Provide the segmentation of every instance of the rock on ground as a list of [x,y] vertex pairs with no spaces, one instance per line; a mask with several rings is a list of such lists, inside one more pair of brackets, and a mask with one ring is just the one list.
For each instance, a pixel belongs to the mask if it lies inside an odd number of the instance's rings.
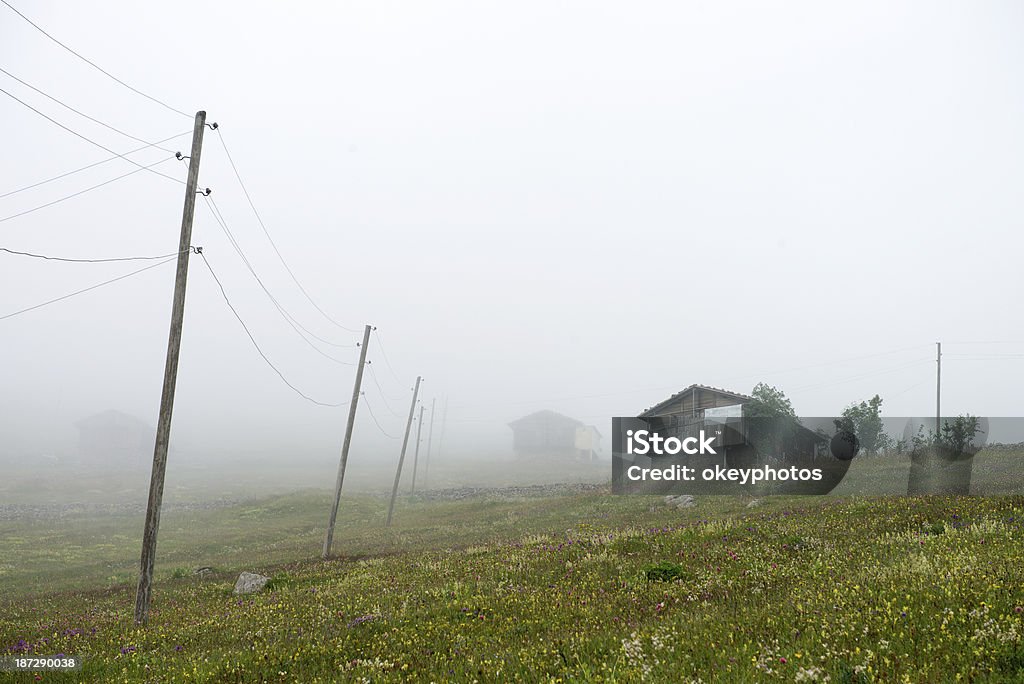
[[234,587],[234,594],[246,594],[256,592],[262,589],[271,578],[262,575],[246,572],[242,572],[239,576]]
[[679,495],[677,496],[666,496],[665,501],[666,505],[673,506],[677,508],[685,508],[694,507],[696,504],[694,497],[691,495]]

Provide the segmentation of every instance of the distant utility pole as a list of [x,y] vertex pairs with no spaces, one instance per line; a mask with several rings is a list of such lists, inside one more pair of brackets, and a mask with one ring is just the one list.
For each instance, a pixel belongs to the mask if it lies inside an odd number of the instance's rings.
[[372,329],[372,325],[366,325],[365,327],[352,395],[350,403],[345,435],[342,448],[336,483],[336,489],[331,509],[322,552],[322,558],[327,559],[330,555],[337,515],[354,425],[358,401],[360,395],[362,378],[365,364],[370,334]]
[[939,436],[941,427],[941,356],[941,342],[937,342],[937,355],[936,360],[937,364],[936,389],[936,415],[935,426],[936,440]]
[[436,398],[433,397],[431,407],[431,416],[428,434],[428,445],[426,457],[426,460],[429,464],[432,446],[432,438],[435,412]]
[[390,501],[387,519],[386,526],[390,527],[393,515],[393,510],[398,491],[399,484],[410,433],[417,400],[419,387],[422,380],[421,376],[417,376],[415,387],[406,427],[399,461],[394,482],[393,489]]
[[[437,455],[439,458],[442,450],[444,435],[445,435],[446,421],[448,405],[448,397],[446,394],[444,401],[442,416],[442,423],[439,438],[439,446]],[[429,472],[429,457],[425,463],[424,487],[427,485],[427,476]]]
[[423,415],[425,407],[421,405],[420,409],[417,428],[416,445],[414,452],[414,468],[412,478],[412,485],[410,490],[410,494],[414,494],[416,481],[418,462],[418,454],[421,442],[421,434],[423,419]]
[[181,227],[171,319],[159,416],[158,420],[142,550],[134,620],[136,625],[145,624],[150,606],[157,537],[159,525],[177,373],[182,330],[192,228],[206,115],[206,111],[198,111],[195,117]]

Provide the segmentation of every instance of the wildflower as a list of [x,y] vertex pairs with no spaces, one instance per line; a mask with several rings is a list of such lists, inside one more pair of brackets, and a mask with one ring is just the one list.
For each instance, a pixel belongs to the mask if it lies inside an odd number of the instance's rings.
[[368,614],[356,618],[351,621],[347,624],[347,627],[352,628],[361,624],[365,622],[371,621],[377,618],[377,616],[373,614]]

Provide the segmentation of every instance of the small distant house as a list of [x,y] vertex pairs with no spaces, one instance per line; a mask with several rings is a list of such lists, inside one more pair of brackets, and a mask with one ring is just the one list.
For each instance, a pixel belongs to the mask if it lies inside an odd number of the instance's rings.
[[116,467],[143,468],[152,461],[155,437],[155,429],[144,421],[128,414],[114,410],[108,410],[80,420],[76,423],[79,433],[79,456],[83,464],[91,464]]
[[598,449],[601,436],[595,427],[587,425],[580,421],[550,410],[541,410],[523,417],[508,424],[513,432],[513,450],[518,458],[553,457],[593,460]]

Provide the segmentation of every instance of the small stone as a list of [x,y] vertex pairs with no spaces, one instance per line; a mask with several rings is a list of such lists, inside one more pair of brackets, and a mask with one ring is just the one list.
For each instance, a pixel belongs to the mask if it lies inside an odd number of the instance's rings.
[[234,594],[247,594],[259,591],[266,585],[270,578],[262,575],[246,572],[242,572],[239,576],[234,587]]

